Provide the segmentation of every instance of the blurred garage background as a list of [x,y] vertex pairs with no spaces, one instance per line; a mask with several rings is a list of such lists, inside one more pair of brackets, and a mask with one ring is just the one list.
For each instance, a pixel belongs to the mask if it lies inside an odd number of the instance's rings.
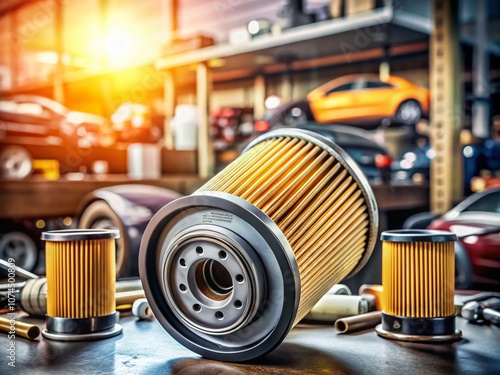
[[[282,0],[278,1],[114,0],[2,0],[0,7],[0,258],[16,257],[17,265],[43,274],[43,251],[39,238],[42,230],[81,226],[118,227],[125,233],[119,257],[121,275],[136,275],[137,249],[145,224],[159,207],[180,195],[189,194],[240,154],[247,144],[258,135],[276,127],[303,127],[336,141],[358,163],[372,184],[381,214],[381,229],[428,226],[452,230],[464,236],[457,251],[457,285],[463,288],[498,288],[500,284],[500,199],[496,185],[500,184],[500,2],[489,0],[432,1],[390,0]],[[366,270],[352,284],[380,283],[380,252],[376,251]],[[134,210],[117,212],[116,199],[125,201]],[[151,185],[169,190],[151,191]],[[135,185],[128,190],[114,185]],[[452,213],[446,213],[465,199]]]

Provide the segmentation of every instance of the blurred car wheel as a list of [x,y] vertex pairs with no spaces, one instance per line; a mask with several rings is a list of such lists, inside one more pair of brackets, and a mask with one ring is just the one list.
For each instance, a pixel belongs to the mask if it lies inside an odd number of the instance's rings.
[[125,227],[118,216],[106,202],[102,201],[95,201],[85,208],[85,209],[81,215],[78,225],[79,228],[90,229],[116,229],[120,231],[120,237],[116,243],[116,273],[118,277],[125,273],[127,267],[127,263],[129,251],[129,246],[125,231]]
[[293,126],[302,125],[307,123],[310,117],[305,110],[301,109],[298,105],[297,107],[294,107],[290,110],[284,114],[283,121],[283,125],[288,126]]
[[401,103],[396,113],[397,120],[407,124],[416,124],[422,115],[422,110],[420,105],[417,101],[413,100],[408,100],[402,103]]
[[35,240],[24,228],[15,226],[17,227],[10,228],[8,232],[4,234],[0,234],[0,258],[7,261],[10,257],[15,260],[15,266],[23,268],[29,271],[33,271],[37,263],[39,252]]
[[32,159],[30,153],[24,148],[20,146],[8,146],[0,151],[0,174],[3,178],[10,179],[23,179],[27,177],[31,174],[32,170]]

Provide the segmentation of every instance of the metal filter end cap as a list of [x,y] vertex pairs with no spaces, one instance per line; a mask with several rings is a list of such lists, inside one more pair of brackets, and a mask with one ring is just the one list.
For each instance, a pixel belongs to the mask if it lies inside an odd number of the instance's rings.
[[455,316],[432,318],[420,318],[395,316],[382,312],[382,323],[376,326],[376,331],[379,336],[386,338],[397,340],[415,342],[442,342],[458,340],[462,337],[462,332],[455,327]]
[[41,239],[45,241],[76,241],[87,240],[110,239],[116,239],[120,238],[120,234],[118,230],[104,229],[69,229],[65,230],[57,230],[45,232],[42,233]]
[[381,240],[389,242],[450,242],[457,241],[457,237],[454,233],[446,231],[436,230],[405,229],[397,230],[384,231],[381,235]]
[[139,258],[140,273],[145,293],[156,318],[171,336],[187,348],[205,357],[217,360],[237,362],[246,361],[268,353],[281,343],[292,327],[295,318],[300,295],[300,275],[292,249],[275,223],[256,207],[242,199],[230,194],[219,192],[200,192],[169,203],[156,214],[147,227],[142,240]]

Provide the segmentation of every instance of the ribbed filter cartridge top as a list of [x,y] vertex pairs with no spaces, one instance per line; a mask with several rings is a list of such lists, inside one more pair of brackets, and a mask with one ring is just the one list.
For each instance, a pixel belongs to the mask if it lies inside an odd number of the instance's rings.
[[157,319],[175,339],[194,351],[210,358],[231,361],[244,361],[265,354],[277,346],[295,324],[301,320],[333,285],[359,271],[369,259],[375,243],[378,226],[378,212],[371,188],[363,174],[349,156],[334,143],[316,133],[295,129],[271,131],[252,142],[237,159],[190,196],[181,198],[162,208],[149,223],[142,240],[139,260],[140,272],[146,296]]

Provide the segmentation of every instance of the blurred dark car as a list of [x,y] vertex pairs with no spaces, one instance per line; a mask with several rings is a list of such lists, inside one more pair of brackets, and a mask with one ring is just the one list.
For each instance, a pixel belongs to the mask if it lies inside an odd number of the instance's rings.
[[428,229],[447,230],[453,232],[458,236],[459,240],[455,248],[456,286],[460,289],[467,289],[476,284],[488,284],[500,288],[500,187],[488,189],[480,193],[476,193],[470,196],[444,215],[434,220],[428,225]]
[[53,100],[44,97],[31,95],[17,95],[0,99],[0,139],[13,137],[47,138],[49,143],[56,144],[61,144],[65,142],[82,147],[100,145],[103,128],[109,127],[109,121],[105,118],[98,115],[71,110]]
[[168,189],[152,186],[136,184],[132,185],[117,185],[96,190],[88,194],[81,203],[77,213],[78,227],[88,229],[119,229],[121,236],[117,241],[116,256],[116,271],[118,277],[133,276],[138,276],[138,255],[140,243],[145,229],[150,220],[158,210],[175,199],[182,196],[178,193]]
[[163,137],[162,127],[157,124],[153,121],[153,113],[147,105],[136,103],[122,103],[111,116],[112,126],[117,142],[130,143],[156,143]]
[[482,161],[484,164],[484,169],[494,172],[500,171],[500,142],[493,140],[486,140],[482,146],[482,151],[483,157]]
[[347,152],[364,173],[369,181],[373,183],[390,182],[391,176],[391,168],[392,160],[387,151],[372,139],[369,132],[349,126],[333,124],[325,124],[307,123],[309,124],[299,125],[294,128],[309,130],[317,133],[334,142]]
[[392,168],[396,180],[412,180],[417,181],[428,180],[430,175],[430,164],[435,154],[434,150],[430,146],[427,142],[411,147],[403,152],[400,156],[393,161]]
[[278,127],[296,126],[311,122],[315,122],[310,106],[309,102],[305,100],[301,100],[297,101],[294,101],[282,104],[275,108],[266,110],[262,118],[254,122],[254,130],[258,133],[265,132],[273,128]]
[[[77,111],[72,111],[55,101],[44,97],[28,95],[16,95],[0,99],[0,175],[5,178],[21,179],[27,177],[32,171],[32,159],[56,159],[62,164],[73,164],[77,168],[76,159],[88,154],[88,150],[95,146],[105,146],[115,142],[109,139],[110,123],[105,117]],[[71,148],[71,153],[67,150]]]
[[238,146],[246,142],[253,132],[253,108],[247,107],[222,107],[212,112],[210,120],[210,130],[215,151],[222,151],[233,148],[238,148]]
[[[496,142],[492,140],[488,140],[481,144],[472,144],[466,145],[462,148],[463,164],[463,189],[466,194],[471,194],[471,181],[475,176],[479,176],[483,170],[489,171],[491,175],[500,172],[500,142]],[[435,155],[435,152],[429,144],[423,137],[417,140],[417,145],[403,152],[399,158],[395,159],[392,165],[395,180],[402,180],[425,181],[430,179],[430,168],[431,162]]]

